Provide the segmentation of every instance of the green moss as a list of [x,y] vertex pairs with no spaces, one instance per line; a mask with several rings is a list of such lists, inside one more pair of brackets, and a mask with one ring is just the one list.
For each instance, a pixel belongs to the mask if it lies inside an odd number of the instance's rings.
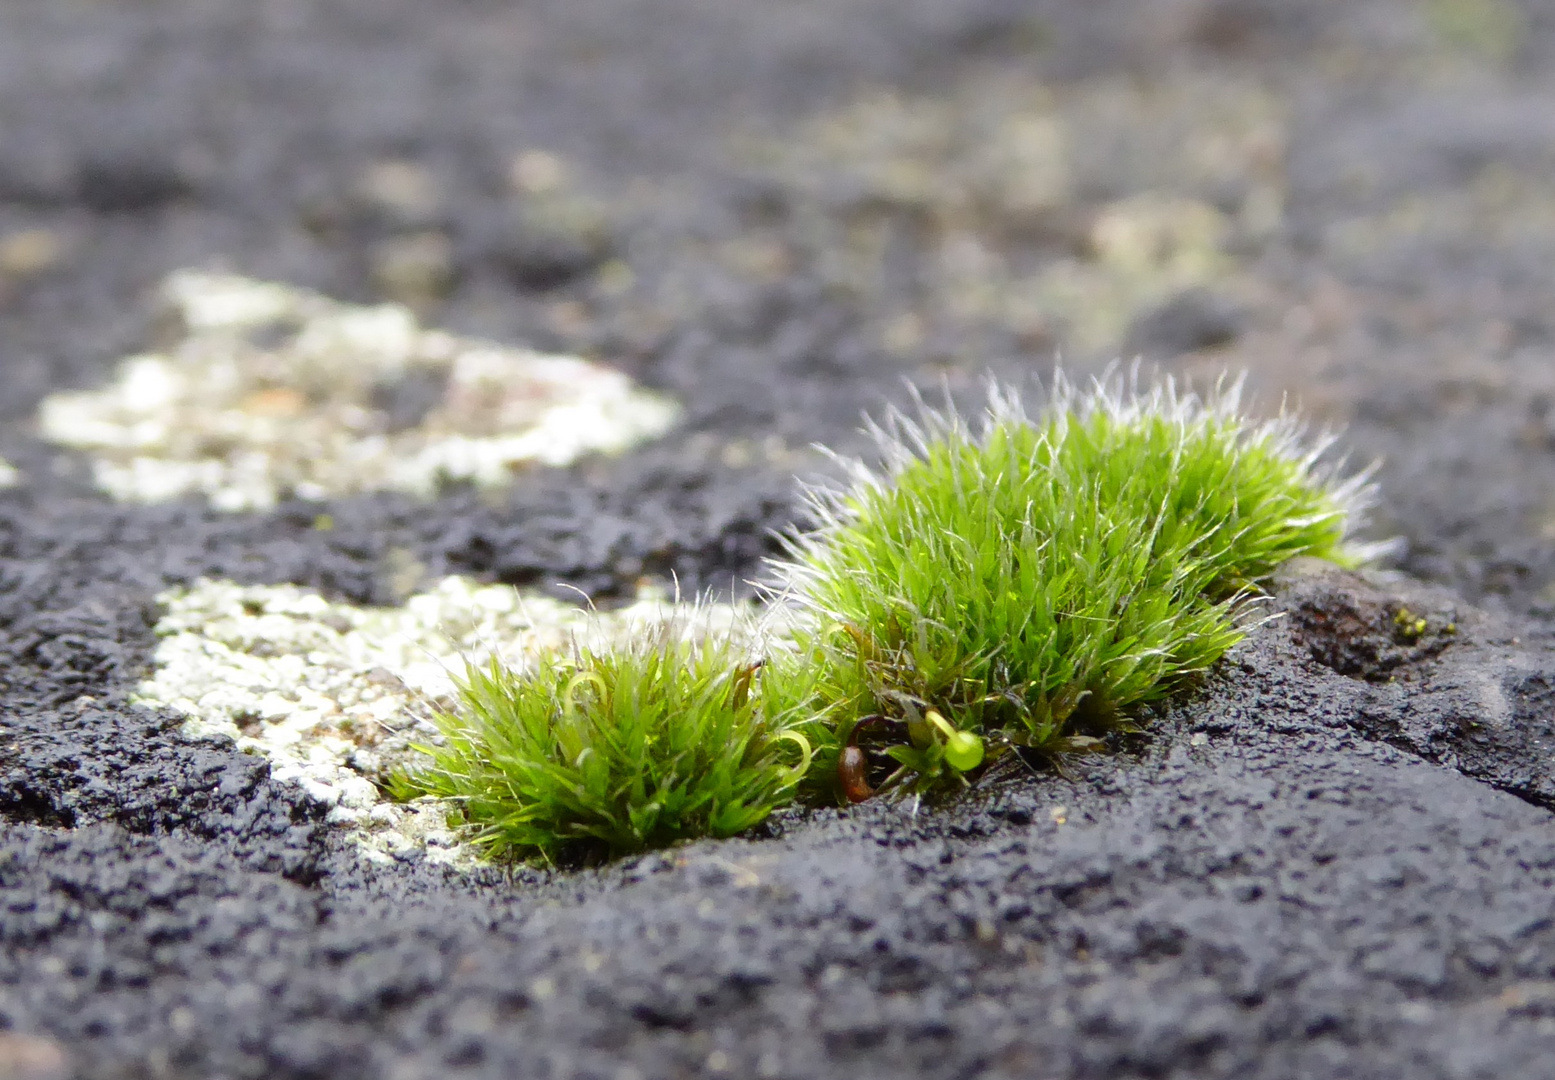
[[[1235,386],[1208,401],[1177,392],[1169,382],[1140,390],[1114,380],[1082,395],[1061,382],[1048,409],[1030,418],[1011,394],[997,389],[976,428],[953,415],[929,414],[919,423],[898,415],[877,431],[884,468],[854,464],[850,487],[813,492],[812,507],[822,527],[791,538],[789,558],[775,565],[781,593],[810,615],[798,649],[782,662],[811,700],[821,782],[849,744],[862,744],[891,784],[921,790],[963,778],[945,755],[952,739],[926,719],[932,710],[958,729],[990,738],[990,759],[1016,747],[1047,754],[1096,748],[1096,738],[1129,725],[1137,707],[1160,700],[1208,667],[1241,637],[1257,582],[1293,555],[1314,555],[1350,566],[1369,554],[1346,537],[1365,484],[1359,479],[1340,481],[1319,466],[1290,419],[1258,424],[1239,415]],[[845,779],[858,754],[839,764]]]
[[390,792],[401,799],[430,794],[458,800],[462,822],[488,856],[549,861],[621,856],[699,836],[729,837],[760,824],[775,807],[788,802],[810,763],[809,747],[781,716],[764,708],[762,673],[728,639],[682,640],[671,626],[648,637],[599,651],[577,648],[569,655],[541,657],[532,671],[517,671],[495,660],[483,668],[470,668],[460,683],[460,709],[439,719],[442,745],[421,747],[429,762],[395,776]]
[[1290,417],[1258,424],[1241,416],[1236,383],[1205,400],[1162,383],[1105,379],[1083,394],[1059,377],[1046,409],[1029,416],[1010,392],[995,387],[980,422],[924,410],[919,421],[898,414],[874,429],[881,451],[879,468],[852,461],[849,484],[809,492],[818,527],[789,537],[787,558],[774,562],[773,600],[798,617],[758,664],[728,641],[688,642],[669,628],[596,651],[578,648],[522,674],[496,664],[466,672],[458,713],[444,718],[427,767],[396,779],[397,795],[435,794],[459,800],[465,822],[489,854],[552,860],[578,854],[620,855],[699,836],[727,836],[749,829],[796,795],[858,801],[881,789],[932,794],[965,786],[1001,761],[1105,749],[1110,734],[1135,728],[1142,708],[1183,688],[1241,637],[1260,595],[1257,584],[1288,558],[1307,554],[1354,566],[1375,552],[1349,539],[1370,487],[1318,463],[1327,441],[1309,446]]

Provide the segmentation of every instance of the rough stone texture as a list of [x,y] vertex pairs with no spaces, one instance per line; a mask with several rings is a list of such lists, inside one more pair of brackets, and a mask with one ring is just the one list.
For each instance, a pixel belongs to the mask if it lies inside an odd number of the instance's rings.
[[[1555,187],[1555,19],[1546,5],[1505,1],[925,0],[416,2],[412,0],[183,0],[111,5],[62,0],[0,9],[0,452],[21,474],[0,510],[0,1075],[102,1077],[1043,1077],[1544,1077],[1555,1046],[1552,597],[1555,580]],[[1270,622],[1134,745],[934,811],[887,805],[786,815],[761,837],[700,845],[598,871],[460,873],[416,860],[363,868],[317,806],[248,757],[177,736],[174,720],[126,704],[152,655],[157,593],[204,576],[309,586],[357,603],[388,603],[449,571],[550,589],[565,580],[608,600],[674,570],[685,589],[738,590],[795,512],[790,474],[821,467],[812,439],[853,448],[857,410],[904,398],[903,379],[973,395],[981,371],[1043,372],[1057,348],[1079,369],[1108,359],[1127,343],[1190,375],[1245,365],[1268,401],[1289,390],[1323,422],[1346,422],[1357,461],[1383,454],[1383,530],[1403,537],[1402,569],[1431,582],[1299,573],[1279,585],[1288,617]],[[681,429],[631,458],[527,477],[500,498],[453,491],[426,508],[392,495],[338,501],[259,514],[225,518],[194,504],[117,508],[93,493],[85,462],[36,440],[33,411],[47,393],[102,385],[115,359],[153,340],[145,299],[166,272],[224,267],[353,299],[402,298],[451,331],[597,358],[686,403]],[[1220,229],[1212,274],[1163,299],[1161,260],[1123,208],[1177,206]],[[1106,344],[1079,345],[1026,290],[1056,270]],[[1070,156],[1026,186],[1004,184],[1032,145]]]
[[[174,742],[158,726],[87,706],[78,722],[94,739],[135,749],[91,766],[53,752],[62,732],[14,731],[5,807],[13,821],[1,869],[7,951],[5,1010],[15,1026],[53,1033],[86,1075],[118,1075],[129,1064],[207,1075],[428,1075],[447,1068],[491,1075],[616,1075],[626,1063],[648,1076],[728,1071],[731,1075],[1253,1075],[1533,1076],[1555,1045],[1549,1014],[1555,959],[1547,902],[1555,881],[1555,843],[1514,706],[1504,730],[1465,728],[1450,718],[1481,710],[1484,696],[1555,678],[1555,650],[1471,628],[1423,670],[1430,710],[1312,664],[1284,619],[1263,625],[1198,697],[1162,717],[1149,744],[1060,778],[1019,781],[942,814],[890,805],[784,816],[765,840],[700,844],[599,871],[469,881],[433,867],[365,868],[252,762]],[[1388,743],[1408,740],[1459,766],[1445,769]],[[128,806],[110,770],[146,797]]]

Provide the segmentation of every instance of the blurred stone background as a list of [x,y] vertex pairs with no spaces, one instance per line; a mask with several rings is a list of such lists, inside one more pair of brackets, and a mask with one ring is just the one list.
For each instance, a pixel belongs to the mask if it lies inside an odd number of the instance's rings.
[[901,378],[961,387],[987,369],[1009,373],[1141,355],[1198,376],[1247,367],[1268,408],[1285,393],[1325,424],[1348,425],[1355,459],[1386,458],[1384,530],[1408,539],[1405,567],[1522,611],[1555,607],[1555,376],[1548,297],[1555,265],[1555,11],[1515,0],[1135,0],[1082,5],[1004,0],[801,0],[780,4],[668,0],[466,0],[452,7],[383,0],[154,0],[12,3],[0,12],[0,415],[11,421],[0,444],[14,464],[29,457],[27,418],[47,390],[97,384],[118,355],[146,343],[149,290],[175,268],[223,268],[322,289],[343,299],[410,302],[432,325],[596,357],[692,402],[691,455],[790,472],[812,439],[845,440],[859,409],[900,395]]

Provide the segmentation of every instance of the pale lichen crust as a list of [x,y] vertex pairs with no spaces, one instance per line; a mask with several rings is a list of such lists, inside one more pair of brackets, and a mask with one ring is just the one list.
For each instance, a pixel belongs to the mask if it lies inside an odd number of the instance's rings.
[[18,485],[22,479],[18,470],[4,459],[0,457],[0,489],[10,488]]
[[635,386],[625,375],[574,356],[548,355],[423,328],[409,309],[399,305],[354,306],[303,289],[230,275],[183,271],[171,275],[161,290],[170,333],[161,349],[124,359],[111,383],[100,390],[53,394],[40,406],[40,429],[49,440],[93,454],[96,483],[119,501],[157,502],[202,493],[221,511],[265,509],[288,497],[317,500],[382,489],[428,496],[447,481],[499,486],[525,467],[566,465],[586,453],[618,453],[667,431],[678,411],[671,401]]
[[473,863],[474,854],[445,823],[449,807],[433,799],[398,805],[384,797],[375,782],[417,755],[412,744],[438,740],[433,714],[455,707],[455,678],[463,674],[466,662],[483,663],[495,656],[521,671],[541,652],[566,649],[573,640],[598,647],[666,625],[688,634],[754,635],[750,605],[676,603],[648,589],[630,606],[603,613],[537,595],[450,576],[397,608],[356,606],[293,585],[255,586],[208,579],[162,593],[154,674],[139,686],[137,701],[146,706],[168,708],[186,717],[184,733],[197,738],[226,736],[241,749],[267,757],[275,779],[294,782],[331,807],[329,821],[347,829],[369,859],[382,860],[422,847],[435,862]]

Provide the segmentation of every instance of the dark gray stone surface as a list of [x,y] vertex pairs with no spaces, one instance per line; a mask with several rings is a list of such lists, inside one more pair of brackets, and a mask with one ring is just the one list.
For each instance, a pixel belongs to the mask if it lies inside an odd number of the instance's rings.
[[[1440,4],[938,0],[410,2],[173,0],[113,5],[57,0],[0,8],[0,237],[47,228],[64,252],[50,269],[0,271],[0,450],[28,479],[0,497],[0,1030],[0,1077],[795,1077],[1543,1078],[1555,1049],[1555,659],[1547,622],[1554,571],[1555,193],[1544,180],[1555,157],[1555,22],[1542,5],[1460,0]],[[792,478],[811,439],[849,447],[858,410],[904,397],[903,379],[971,393],[980,372],[1044,373],[1063,341],[948,312],[950,193],[896,206],[840,166],[809,187],[739,147],[763,138],[805,150],[807,126],[870,87],[976,115],[977,87],[1027,79],[1080,98],[1101,84],[1124,113],[1170,96],[1185,71],[1270,95],[1283,119],[1279,227],[1236,248],[1237,314],[1223,328],[1167,305],[1135,313],[1136,346],[1191,374],[1244,366],[1265,395],[1291,390],[1323,421],[1346,422],[1356,459],[1384,454],[1380,532],[1403,537],[1402,567],[1432,584],[1301,571],[1279,585],[1286,617],[1263,625],[1204,684],[1118,753],[981,792],[946,811],[887,805],[782,815],[762,837],[689,847],[597,871],[455,874],[421,863],[365,868],[303,795],[220,745],[191,743],[125,697],[149,664],[157,591],[204,574],[309,585],[365,602],[393,600],[397,565],[620,596],[643,573],[737,591],[795,512]],[[451,286],[426,315],[458,329],[600,356],[687,402],[685,428],[631,459],[525,478],[502,500],[451,492],[429,509],[389,496],[330,505],[334,530],[316,531],[312,505],[235,519],[193,505],[122,509],[91,492],[83,462],[37,443],[30,416],[47,391],[95,383],[121,353],[150,339],[143,298],[167,270],[215,264],[370,298],[378,244],[427,227],[452,239]],[[1085,248],[1085,225],[1111,200],[1161,185],[1124,142],[1097,148],[1068,205],[1034,225],[995,217],[972,228],[1011,265],[1042,265]],[[507,158],[530,146],[559,152],[603,214],[603,235],[513,236]],[[432,215],[403,221],[362,200],[358,178],[375,161],[407,158],[427,166],[443,193]],[[1176,194],[1231,206],[1238,184],[1199,179]],[[879,239],[878,271],[857,280],[836,268]],[[613,292],[599,258],[626,260],[636,285]],[[1110,357],[1064,348],[1081,370]],[[1404,606],[1427,627],[1402,632]]]

